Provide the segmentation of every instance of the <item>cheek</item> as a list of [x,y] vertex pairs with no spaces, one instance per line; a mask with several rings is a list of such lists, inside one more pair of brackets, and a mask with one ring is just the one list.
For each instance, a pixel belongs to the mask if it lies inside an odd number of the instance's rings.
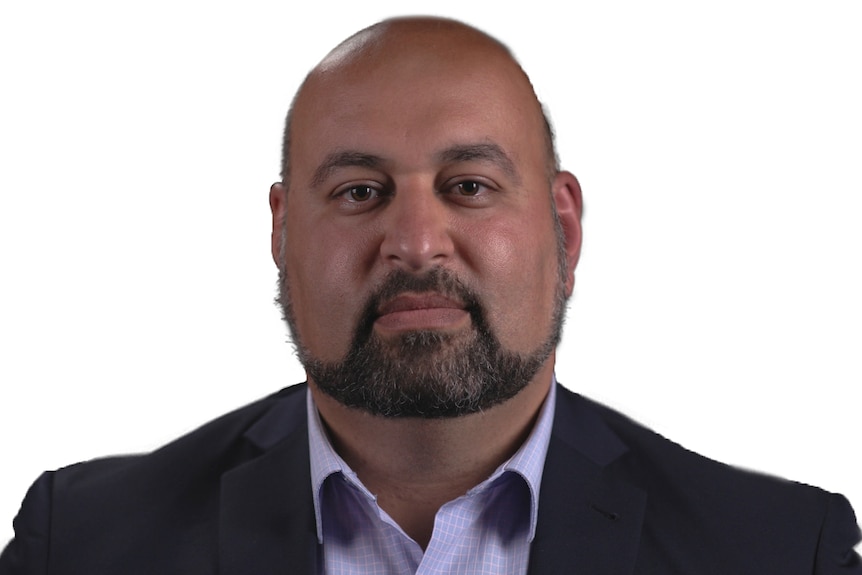
[[481,243],[471,244],[473,252],[471,258],[475,263],[477,288],[483,299],[491,326],[503,345],[512,351],[531,352],[547,338],[555,305],[555,297],[559,279],[555,238],[550,222],[547,228],[525,224],[536,219],[520,218],[509,223],[486,228],[474,227],[469,237],[484,239]]
[[352,340],[361,310],[368,295],[362,288],[361,277],[367,259],[368,241],[353,234],[348,234],[323,221],[314,224],[311,217],[289,229],[286,259],[292,303],[300,336],[304,344],[316,358],[331,361],[342,359]]

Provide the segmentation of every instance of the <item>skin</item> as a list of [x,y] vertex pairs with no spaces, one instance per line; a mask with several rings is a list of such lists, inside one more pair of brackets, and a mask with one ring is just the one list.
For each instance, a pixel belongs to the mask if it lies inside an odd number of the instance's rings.
[[[335,50],[311,73],[294,101],[289,185],[274,183],[269,194],[273,218],[273,258],[287,272],[298,332],[307,351],[326,361],[341,360],[349,347],[363,303],[385,275],[396,267],[420,276],[436,266],[445,267],[478,294],[487,312],[489,324],[505,348],[526,354],[548,338],[556,291],[561,281],[552,207],[556,207],[565,236],[566,267],[565,293],[571,295],[581,239],[581,197],[577,180],[569,172],[557,172],[549,182],[549,161],[540,108],[526,76],[503,48],[476,30],[454,22],[434,19],[408,19],[388,22],[357,35]],[[423,549],[428,545],[438,507],[476,486],[517,450],[530,431],[551,383],[554,361],[553,353],[524,390],[505,402],[478,414],[446,419],[386,418],[343,406],[308,383],[335,448],[377,498],[379,504]],[[403,293],[375,323],[375,332],[387,342],[410,330],[443,330],[458,336],[472,329],[470,317],[454,302]]]

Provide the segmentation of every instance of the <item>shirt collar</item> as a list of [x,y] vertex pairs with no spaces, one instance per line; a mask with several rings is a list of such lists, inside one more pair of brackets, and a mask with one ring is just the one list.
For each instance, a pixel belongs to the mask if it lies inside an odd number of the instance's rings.
[[[521,476],[529,487],[530,495],[530,524],[528,541],[532,542],[536,529],[538,513],[538,501],[543,470],[552,429],[556,396],[556,380],[554,375],[552,379],[550,390],[542,406],[537,420],[528,438],[511,458],[499,466],[489,478],[467,492],[476,493],[487,488],[506,472],[512,472]],[[310,391],[307,391],[308,432],[311,478],[318,542],[323,544],[323,533],[320,498],[321,489],[325,480],[332,474],[341,473],[366,491],[354,472],[335,451],[327,435]]]
[[335,473],[343,473],[350,468],[334,450],[327,436],[312,397],[311,391],[306,389],[307,399],[309,450],[313,501],[315,513],[318,542],[323,544],[323,535],[320,498],[321,488],[326,478]]

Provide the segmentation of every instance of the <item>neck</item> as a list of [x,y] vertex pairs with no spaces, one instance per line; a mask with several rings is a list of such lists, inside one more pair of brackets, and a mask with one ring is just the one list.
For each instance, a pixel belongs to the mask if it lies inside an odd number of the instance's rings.
[[385,418],[344,406],[318,390],[312,381],[310,388],[322,419],[327,428],[334,448],[371,492],[377,496],[379,505],[424,549],[430,540],[435,516],[441,505],[462,495],[491,475],[497,467],[511,457],[527,438],[550,388],[553,361],[549,361],[528,386],[508,401],[482,412],[465,416],[445,419]]

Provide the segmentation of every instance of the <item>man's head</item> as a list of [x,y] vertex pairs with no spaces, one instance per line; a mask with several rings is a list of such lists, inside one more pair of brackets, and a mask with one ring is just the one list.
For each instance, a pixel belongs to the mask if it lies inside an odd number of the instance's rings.
[[473,28],[446,19],[414,18],[387,21],[361,31],[337,47],[309,74],[294,100],[286,130],[282,184],[274,184],[270,197],[273,213],[273,254],[280,271],[280,300],[299,355],[314,386],[345,403],[383,416],[453,417],[485,409],[511,397],[539,376],[549,378],[580,247],[580,192],[574,176],[557,170],[550,130],[527,77],[503,45]]

